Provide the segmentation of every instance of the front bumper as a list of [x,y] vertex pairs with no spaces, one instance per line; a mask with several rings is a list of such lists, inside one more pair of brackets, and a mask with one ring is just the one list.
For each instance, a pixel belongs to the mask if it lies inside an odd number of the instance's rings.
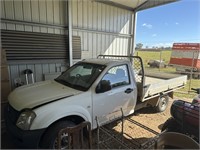
[[15,123],[13,123],[10,116],[9,117],[9,112],[5,112],[5,116],[6,130],[13,140],[14,143],[20,147],[27,148],[39,148],[39,144],[42,134],[44,133],[45,129],[31,130],[22,130],[15,125]]

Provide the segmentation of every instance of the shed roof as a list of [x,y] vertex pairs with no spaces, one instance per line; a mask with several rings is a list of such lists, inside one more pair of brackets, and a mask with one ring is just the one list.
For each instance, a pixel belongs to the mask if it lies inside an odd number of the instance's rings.
[[125,9],[133,11],[139,11],[154,7],[166,4],[177,1],[178,0],[96,0],[96,1],[110,5],[119,7]]

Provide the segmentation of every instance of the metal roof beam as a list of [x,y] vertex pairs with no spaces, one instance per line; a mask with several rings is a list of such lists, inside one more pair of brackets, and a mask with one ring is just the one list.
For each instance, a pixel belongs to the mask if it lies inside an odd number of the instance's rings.
[[138,10],[145,5],[145,4],[149,2],[148,0],[147,0],[132,10],[136,12]]
[[123,0],[122,1],[122,3],[115,2],[111,0],[93,0],[96,2],[102,3],[108,5],[113,6],[124,9],[131,11],[140,11],[146,9],[153,8],[151,7],[156,7],[162,5],[163,5],[174,2],[178,1],[180,0],[147,0],[143,2],[143,3],[138,6],[133,7],[129,6],[123,4]]
[[113,6],[124,9],[131,11],[133,11],[135,10],[131,7],[126,6],[118,3],[116,3],[112,1],[96,0],[94,1],[108,5]]
[[147,0],[147,3],[146,3],[138,8],[137,7],[137,11],[139,11],[151,8],[156,7],[170,3],[175,2],[180,0]]

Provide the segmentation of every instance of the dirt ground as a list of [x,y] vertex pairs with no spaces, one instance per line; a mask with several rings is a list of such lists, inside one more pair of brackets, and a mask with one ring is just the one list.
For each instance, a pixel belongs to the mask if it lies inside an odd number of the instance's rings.
[[[132,116],[129,117],[124,120],[124,131],[123,138],[121,134],[122,128],[122,123],[123,122],[119,121],[116,123],[107,126],[104,128],[109,130],[107,131],[111,131],[109,135],[105,134],[101,129],[99,134],[100,138],[99,143],[100,141],[99,148],[123,149],[126,148],[136,149],[139,148],[146,142],[149,141],[161,132],[161,127],[162,129],[163,124],[167,119],[171,117],[170,112],[170,108],[173,101],[173,99],[169,99],[169,104],[167,108],[164,112],[158,113],[153,109],[151,108],[145,108],[138,111]],[[96,132],[94,133],[93,134],[93,141],[93,147],[96,148],[97,144],[97,132]],[[111,139],[105,142],[104,141],[105,139],[109,139],[112,135],[121,141]],[[181,99],[183,100],[191,102],[192,100],[185,99]],[[174,98],[174,100],[177,100],[181,98],[179,98]]]

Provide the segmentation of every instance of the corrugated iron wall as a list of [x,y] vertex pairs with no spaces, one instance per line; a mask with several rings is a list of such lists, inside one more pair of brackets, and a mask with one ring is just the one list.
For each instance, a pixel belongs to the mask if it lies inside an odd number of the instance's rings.
[[[64,26],[67,25],[67,13],[65,5],[66,5],[66,1],[56,0],[5,0],[1,0],[1,18],[4,19],[11,19],[10,23],[9,21],[5,22],[6,21],[2,20],[1,27],[2,29],[26,31],[37,32],[49,33],[62,34],[64,33]],[[16,20],[16,22],[14,22],[11,20]]]
[[[57,35],[67,33],[67,24],[68,26],[67,19],[67,2],[59,0],[1,0],[1,29],[8,30],[23,31],[28,32],[49,33]],[[35,81],[40,81],[44,80],[44,74],[55,72],[60,72],[65,70],[67,65],[67,60],[63,61],[64,60],[58,61],[45,61],[41,60],[36,62],[25,62],[27,61],[19,62],[9,62],[9,73],[10,77],[11,87],[14,88],[16,79],[20,78],[25,83],[25,78],[22,72],[26,69],[32,69],[34,73]]]
[[[131,24],[132,12],[127,10],[100,3],[90,0],[73,0],[70,1],[72,8],[72,32],[73,36],[80,36],[81,40],[82,59],[89,58],[96,58],[97,55],[102,54],[110,54],[127,55],[131,41],[132,36],[131,33]],[[33,32],[49,33],[58,34],[66,34],[68,22],[67,21],[68,12],[67,7],[67,1],[55,0],[8,0],[1,0],[1,28],[7,30],[11,30]],[[25,81],[24,75],[22,73],[23,70],[28,68],[33,70],[35,75],[35,81],[39,81],[44,80],[44,74],[53,72],[57,72],[62,71],[66,69],[66,62],[51,62],[45,63],[42,61],[37,63],[24,63],[20,64],[12,63],[9,64],[9,69],[10,79],[12,87],[14,87],[14,79],[20,78]],[[76,44],[76,41],[71,42]]]
[[131,18],[132,12],[127,10],[100,3],[90,0],[71,0],[72,6],[72,23],[73,35],[77,35],[81,37],[82,41],[81,45],[82,49],[82,58],[92,58],[90,57],[96,58],[97,55],[102,54],[109,54],[116,55],[114,54],[123,55],[127,55],[129,49],[129,45],[131,40]]

